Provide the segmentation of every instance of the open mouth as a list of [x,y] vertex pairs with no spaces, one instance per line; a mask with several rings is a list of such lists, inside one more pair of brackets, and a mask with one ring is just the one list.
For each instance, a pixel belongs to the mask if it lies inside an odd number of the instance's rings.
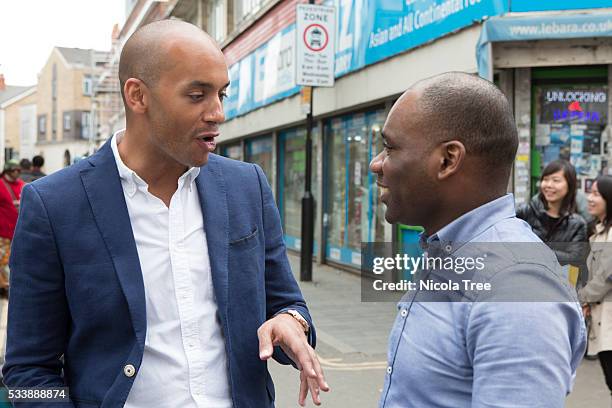
[[216,142],[214,136],[201,136],[203,137],[199,137],[196,139],[199,145],[205,148],[209,152],[211,152],[215,150],[216,146]]

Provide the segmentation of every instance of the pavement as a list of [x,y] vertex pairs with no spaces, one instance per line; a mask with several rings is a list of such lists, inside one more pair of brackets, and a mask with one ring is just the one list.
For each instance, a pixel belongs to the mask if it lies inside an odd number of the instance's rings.
[[[361,302],[360,279],[357,275],[325,265],[313,265],[313,282],[299,282],[317,329],[317,351],[331,392],[322,394],[322,408],[377,408],[384,381],[386,365],[387,338],[397,310],[394,302]],[[574,389],[566,401],[565,408],[610,408],[610,396],[598,361],[585,360],[578,369]],[[271,362],[269,366],[276,388],[276,408],[298,408],[299,373],[291,367]],[[297,280],[299,271],[299,257],[290,254],[289,258]],[[310,399],[306,406],[315,407]]]

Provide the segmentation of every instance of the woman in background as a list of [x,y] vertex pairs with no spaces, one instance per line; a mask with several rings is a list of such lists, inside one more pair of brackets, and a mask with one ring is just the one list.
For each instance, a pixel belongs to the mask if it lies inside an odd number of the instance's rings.
[[612,229],[612,176],[601,176],[596,180],[588,197],[588,211],[595,219],[594,234],[590,237],[591,251],[587,260],[589,279],[585,287],[579,290],[579,298],[582,303],[585,316],[591,315],[587,355],[598,355],[603,371],[607,385],[612,395]]
[[[526,221],[531,227],[535,234],[552,248],[555,253],[560,264],[567,265],[582,266],[588,252],[586,244],[587,240],[587,223],[577,212],[576,198],[577,182],[575,169],[570,163],[564,160],[558,160],[550,163],[544,168],[540,181],[540,192],[527,204],[520,206],[517,210],[517,217]],[[576,245],[570,245],[566,243],[585,243]]]

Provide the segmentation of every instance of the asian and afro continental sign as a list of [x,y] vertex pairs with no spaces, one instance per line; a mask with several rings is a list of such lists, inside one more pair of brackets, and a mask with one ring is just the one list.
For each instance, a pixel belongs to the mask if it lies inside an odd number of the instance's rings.
[[[557,0],[441,0],[328,0],[323,4],[336,7],[335,42],[335,65],[334,74],[336,78],[409,50],[468,26],[489,17],[502,15],[510,11],[556,10],[612,7],[612,0],[583,0],[577,1]],[[230,119],[300,92],[295,80],[295,54],[297,37],[295,24],[291,24],[278,32],[268,41],[230,67],[231,84],[225,106],[226,117]]]

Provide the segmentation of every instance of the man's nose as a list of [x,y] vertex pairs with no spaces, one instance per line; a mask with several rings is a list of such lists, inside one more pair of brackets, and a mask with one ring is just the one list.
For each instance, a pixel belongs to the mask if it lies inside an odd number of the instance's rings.
[[369,166],[371,171],[376,174],[382,173],[383,153],[385,152],[380,152],[379,154],[372,159]]
[[220,123],[224,122],[225,119],[223,107],[223,104],[220,98],[215,98],[213,102],[209,106],[205,113],[204,111],[203,119],[205,122]]

